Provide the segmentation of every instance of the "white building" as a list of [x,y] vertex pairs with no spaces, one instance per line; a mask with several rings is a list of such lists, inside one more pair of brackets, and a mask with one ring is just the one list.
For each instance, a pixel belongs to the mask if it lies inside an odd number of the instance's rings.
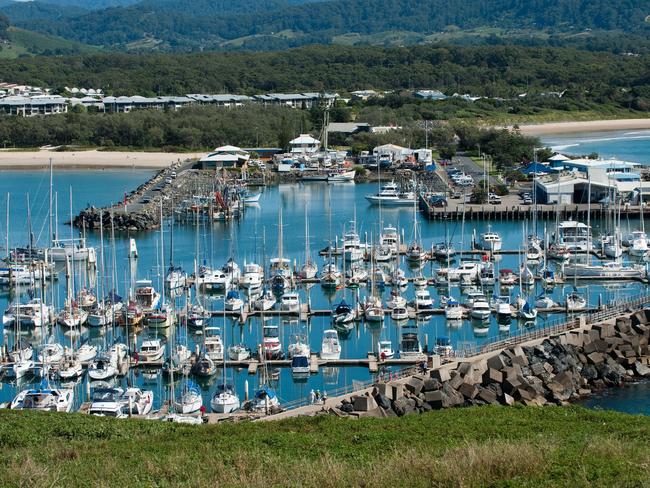
[[68,104],[66,99],[57,95],[40,95],[31,97],[17,96],[12,96],[0,98],[0,112],[10,115],[15,115],[24,117],[42,115],[50,115],[64,113],[68,112]]
[[386,144],[384,145],[378,146],[373,149],[373,155],[377,160],[382,159],[389,159],[393,162],[400,162],[404,161],[409,157],[413,155],[413,151],[411,149],[392,144]]
[[235,146],[227,145],[219,147],[199,160],[202,169],[216,169],[230,167],[240,167],[245,165],[250,158],[250,154],[242,149]]
[[320,147],[321,142],[308,134],[301,134],[300,136],[290,141],[291,149],[291,154],[295,156],[302,155],[312,155],[318,151]]

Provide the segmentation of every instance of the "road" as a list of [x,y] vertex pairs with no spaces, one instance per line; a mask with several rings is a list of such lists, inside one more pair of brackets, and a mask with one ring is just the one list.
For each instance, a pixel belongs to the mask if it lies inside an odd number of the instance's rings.
[[[480,166],[470,158],[466,156],[461,154],[454,157],[453,160],[453,166],[467,174],[471,175],[476,183],[484,179],[484,172],[482,167]],[[490,176],[490,185],[494,185],[499,183],[494,176]]]

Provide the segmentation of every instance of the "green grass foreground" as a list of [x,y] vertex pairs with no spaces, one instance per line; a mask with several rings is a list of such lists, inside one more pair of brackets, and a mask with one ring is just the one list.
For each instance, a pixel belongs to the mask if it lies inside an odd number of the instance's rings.
[[280,422],[242,423],[194,427],[148,421],[100,419],[77,414],[47,414],[6,411],[0,412],[0,486],[262,486],[309,486],[320,487],[373,486],[619,486],[647,486],[650,460],[650,417],[589,410],[574,406],[570,407],[483,407],[446,410],[403,418],[351,420],[330,417],[298,418]]

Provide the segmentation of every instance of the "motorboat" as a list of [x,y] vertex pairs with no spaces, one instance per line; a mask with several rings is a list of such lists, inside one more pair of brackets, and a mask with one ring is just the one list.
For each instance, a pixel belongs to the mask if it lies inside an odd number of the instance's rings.
[[397,184],[393,181],[391,181],[382,186],[378,194],[372,195],[366,195],[366,199],[373,205],[392,206],[413,206],[417,203],[417,198],[414,192],[410,191],[400,191]]
[[123,411],[128,414],[133,415],[146,415],[150,413],[153,407],[154,399],[153,391],[147,390],[142,390],[136,387],[129,387],[124,392],[121,398]]
[[23,390],[11,401],[10,409],[21,410],[26,409],[33,410],[63,412],[71,412],[74,405],[74,391],[71,389],[62,389],[56,388],[43,387],[35,389],[29,389]]
[[345,171],[331,172],[327,174],[327,182],[353,182],[356,175],[356,170],[349,170]]
[[232,290],[227,293],[224,303],[225,310],[230,311],[242,311],[244,306],[244,302],[237,290]]
[[223,383],[218,385],[217,389],[212,397],[210,402],[211,410],[216,413],[227,414],[237,411],[240,407],[240,402],[239,398],[236,394],[233,385]]
[[438,276],[445,277],[444,281],[462,281],[473,282],[477,280],[480,272],[480,263],[473,261],[462,261],[458,267],[440,268],[437,272]]
[[251,350],[246,345],[242,344],[237,344],[229,347],[228,350],[228,356],[230,360],[235,361],[244,361],[250,358],[251,354]]
[[53,240],[52,245],[47,251],[47,255],[52,261],[63,262],[67,260],[74,261],[83,261],[96,262],[96,255],[95,248],[91,247],[87,247],[85,238],[78,238],[76,239],[57,239]]
[[135,298],[137,303],[141,308],[144,313],[152,311],[158,307],[161,296],[154,288],[151,280],[137,280],[135,286]]
[[295,314],[300,313],[300,300],[298,292],[292,292],[290,293],[286,293],[281,297],[280,302],[280,308],[282,311],[289,312]]
[[338,332],[333,329],[328,329],[324,331],[321,345],[321,349],[320,358],[324,360],[336,360],[340,359],[341,351],[341,345],[339,339]]
[[587,301],[585,297],[580,294],[575,290],[566,296],[566,307],[567,311],[578,311],[583,310],[587,308]]
[[405,308],[407,304],[407,300],[402,296],[401,296],[397,290],[392,290],[390,299],[385,303],[389,309],[400,308]]
[[490,318],[491,312],[490,306],[486,298],[484,297],[478,297],[473,301],[470,313],[470,316],[474,319],[482,321],[486,321]]
[[365,254],[365,247],[361,243],[359,236],[354,228],[343,235],[343,253],[345,261],[350,263],[357,262],[363,259]]
[[490,287],[494,285],[496,281],[495,277],[494,268],[493,264],[490,262],[486,262],[482,264],[479,276],[479,281],[482,287]]
[[642,257],[646,255],[649,251],[648,238],[644,231],[634,231],[631,236],[630,243],[628,251],[631,256],[638,257]]
[[203,353],[197,358],[197,359],[193,365],[192,364],[191,372],[193,375],[201,377],[209,377],[214,375],[217,371],[215,363],[210,357]]
[[417,329],[411,328],[405,328],[405,330],[402,334],[400,346],[400,358],[415,361],[422,361],[426,360],[426,354],[423,353],[420,341],[417,333]]
[[127,416],[123,409],[123,398],[124,392],[122,388],[95,388],[93,391],[92,400],[88,411],[90,415],[106,417],[124,418]]
[[408,310],[405,306],[398,306],[393,308],[392,308],[390,312],[391,319],[395,321],[402,321],[407,320],[409,319],[409,315]]
[[416,310],[420,311],[425,310],[433,310],[434,304],[430,294],[427,289],[419,289],[415,291],[415,302],[414,300]]
[[295,355],[291,358],[291,364],[292,374],[296,377],[307,377],[310,373],[310,357],[303,354],[299,354]]
[[408,284],[408,280],[403,269],[397,268],[392,271],[390,278],[392,286],[398,288],[405,288]]
[[463,318],[464,312],[463,308],[460,303],[456,300],[452,298],[448,298],[445,307],[445,316],[447,320],[460,320]]
[[262,344],[265,355],[267,359],[279,359],[283,356],[279,333],[279,327],[276,325],[263,325],[263,342]]
[[478,240],[476,244],[479,248],[484,250],[493,252],[501,250],[502,246],[502,240],[499,234],[490,230],[487,231],[489,232],[481,233]]
[[593,247],[591,229],[588,225],[577,221],[569,220],[560,223],[553,240],[556,244],[563,246],[572,253],[586,252],[591,251]]
[[539,309],[546,309],[556,307],[557,305],[553,300],[552,298],[545,294],[544,294],[537,296],[535,303],[535,307]]
[[204,338],[205,354],[214,361],[222,361],[224,356],[224,347],[221,335],[221,328],[216,326],[212,326],[204,328]]
[[378,341],[378,356],[380,360],[391,359],[394,357],[395,353],[392,346],[392,341],[385,339]]
[[434,350],[436,354],[442,357],[454,357],[454,350],[450,338],[445,336],[441,336],[436,338],[435,343]]
[[255,263],[244,263],[243,274],[239,279],[239,285],[243,288],[247,290],[253,290],[258,289],[262,286],[264,279],[264,269],[259,265]]
[[165,352],[165,344],[159,339],[149,339],[143,341],[140,348],[138,352],[138,360],[145,362],[153,362],[161,360]]
[[199,411],[203,405],[203,401],[201,391],[198,385],[191,381],[186,381],[181,391],[180,400],[172,402],[175,413],[186,414],[191,414]]
[[207,291],[228,291],[232,286],[232,277],[221,269],[215,269],[205,266],[201,266],[198,271],[195,284],[196,284],[197,288],[202,288]]
[[419,263],[423,262],[426,258],[426,253],[422,247],[418,243],[414,242],[407,247],[405,255],[408,262],[413,263]]
[[356,319],[356,315],[354,309],[343,299],[335,308],[333,312],[333,320],[336,325],[350,324]]
[[189,308],[187,316],[187,326],[194,328],[201,328],[210,320],[211,315],[200,303],[195,303]]
[[591,278],[612,279],[636,279],[641,280],[646,278],[647,272],[645,266],[641,265],[624,265],[619,262],[614,261],[598,264],[568,263],[564,268],[564,274],[566,278]]
[[497,320],[500,322],[509,322],[512,317],[512,310],[510,300],[510,296],[506,295],[501,295],[503,296],[499,296],[496,302],[496,306]]

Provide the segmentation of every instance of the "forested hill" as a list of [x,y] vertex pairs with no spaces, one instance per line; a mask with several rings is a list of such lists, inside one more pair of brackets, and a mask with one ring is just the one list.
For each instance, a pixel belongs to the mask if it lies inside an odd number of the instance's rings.
[[333,42],[337,36],[353,34],[366,35],[400,31],[425,34],[452,29],[473,29],[481,27],[502,29],[533,30],[548,29],[550,33],[579,33],[589,29],[608,31],[616,30],[645,35],[650,29],[645,19],[650,13],[650,0],[463,0],[333,0],[310,3],[306,0],[211,1],[207,0],[145,0],[135,5],[99,10],[72,17],[19,13],[19,6],[13,5],[9,18],[19,26],[91,44],[117,48],[152,48],[170,50],[227,49],[262,49],[283,48],[317,42],[326,43]]
[[603,96],[605,100],[633,91],[639,91],[650,100],[650,61],[646,56],[636,57],[579,51],[563,48],[485,47],[443,47],[421,46],[387,49],[372,47],[310,46],[283,52],[168,54],[96,54],[80,56],[50,58],[42,57],[0,61],[0,73],[8,80],[48,86],[56,89],[66,86],[98,86],[115,95],[181,95],[189,93],[234,93],[289,92],[362,89],[370,87],[389,90],[424,88],[438,88],[450,94],[455,92],[509,98],[524,92],[537,92],[545,90],[569,90],[578,98]]

